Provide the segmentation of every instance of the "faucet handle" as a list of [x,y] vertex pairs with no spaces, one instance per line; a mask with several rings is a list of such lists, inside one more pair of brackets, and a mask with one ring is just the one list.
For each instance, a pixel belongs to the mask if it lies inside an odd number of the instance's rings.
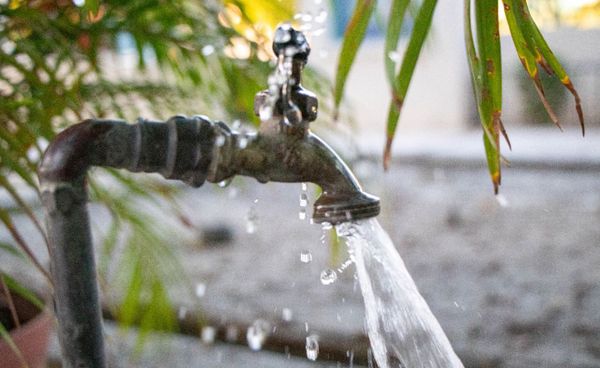
[[304,64],[306,64],[311,50],[309,43],[303,33],[294,29],[289,23],[283,23],[275,30],[272,48],[276,56],[279,56],[281,52],[290,52],[287,50],[291,50],[293,54],[293,59],[300,61]]

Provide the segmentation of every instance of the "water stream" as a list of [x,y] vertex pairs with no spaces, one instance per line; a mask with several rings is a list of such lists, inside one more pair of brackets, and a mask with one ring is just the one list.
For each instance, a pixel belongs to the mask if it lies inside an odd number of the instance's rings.
[[463,365],[453,350],[450,343],[426,302],[418,291],[401,258],[389,237],[375,218],[341,224],[336,227],[339,235],[345,238],[351,258],[355,265],[365,305],[367,328],[373,354],[377,363],[380,368],[462,368]]

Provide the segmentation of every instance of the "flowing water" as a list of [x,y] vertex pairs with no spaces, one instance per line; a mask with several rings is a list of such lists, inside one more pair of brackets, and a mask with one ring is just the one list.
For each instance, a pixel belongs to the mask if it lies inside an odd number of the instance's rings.
[[365,305],[367,328],[373,354],[377,363],[380,368],[458,368],[463,366],[453,350],[444,332],[425,301],[418,291],[401,258],[389,237],[380,226],[376,219],[369,219],[337,225],[338,234],[345,238],[351,258],[355,265]]

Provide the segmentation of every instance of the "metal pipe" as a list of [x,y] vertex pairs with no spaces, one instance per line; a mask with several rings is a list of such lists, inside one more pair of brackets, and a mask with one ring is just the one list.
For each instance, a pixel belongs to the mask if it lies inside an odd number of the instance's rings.
[[45,152],[39,171],[40,183],[50,245],[51,271],[55,287],[54,294],[56,314],[59,322],[58,333],[65,368],[105,368],[101,317],[92,240],[87,206],[86,173],[92,165],[126,169],[130,171],[159,173],[168,179],[181,180],[194,187],[199,187],[206,181],[219,182],[237,175],[251,176],[262,182],[313,182],[324,190],[314,205],[313,218],[316,223],[328,222],[332,224],[376,216],[379,212],[379,199],[364,192],[346,165],[330,147],[308,129],[308,124],[316,118],[318,103],[315,95],[301,87],[300,74],[311,49],[302,34],[286,26],[278,29],[274,49],[282,61],[291,62],[290,75],[276,91],[269,89],[258,94],[254,103],[257,113],[265,106],[272,111],[271,116],[263,121],[258,134],[245,134],[231,131],[225,124],[200,116],[190,117],[174,116],[165,123],[141,120],[134,124],[110,120],[87,120],[60,133]]

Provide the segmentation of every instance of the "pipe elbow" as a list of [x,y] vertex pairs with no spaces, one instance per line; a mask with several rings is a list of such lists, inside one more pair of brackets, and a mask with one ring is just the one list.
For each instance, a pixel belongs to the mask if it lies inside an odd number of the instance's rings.
[[38,172],[39,177],[41,182],[69,182],[75,180],[84,175],[91,164],[91,148],[99,138],[112,128],[113,124],[107,121],[102,121],[91,119],[87,119],[78,124],[72,126],[58,134],[45,151]]

